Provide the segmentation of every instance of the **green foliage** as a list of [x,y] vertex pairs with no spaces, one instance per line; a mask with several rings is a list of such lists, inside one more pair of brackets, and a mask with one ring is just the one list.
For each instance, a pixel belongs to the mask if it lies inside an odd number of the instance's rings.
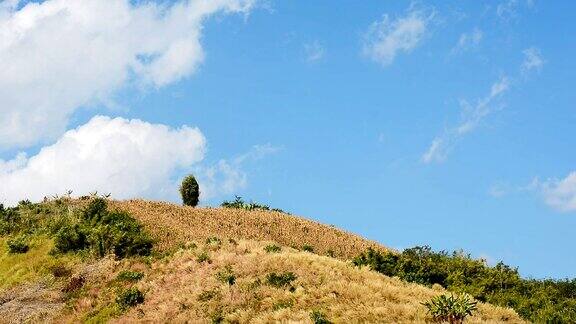
[[136,282],[140,280],[145,276],[142,272],[137,271],[123,270],[117,275],[116,279],[121,281]]
[[7,244],[9,253],[24,253],[28,252],[29,248],[28,241],[27,237],[24,235],[19,235],[14,237],[7,240]]
[[239,196],[235,196],[235,199],[232,201],[224,201],[220,206],[226,208],[231,208],[242,209],[250,211],[257,210],[264,210],[269,211],[269,210],[282,213],[287,213],[282,210],[277,208],[272,209],[267,205],[254,202],[247,203]]
[[210,257],[207,252],[204,251],[198,255],[196,259],[198,263],[202,263],[204,262],[211,263],[211,261]]
[[117,257],[122,258],[137,255],[149,255],[152,248],[152,239],[139,223],[127,213],[118,211],[108,211],[106,199],[101,198],[94,198],[83,211],[79,217],[79,221],[66,224],[56,233],[54,241],[56,251],[64,253],[89,249],[101,257],[109,253],[114,253]]
[[193,207],[197,206],[199,200],[199,196],[200,192],[198,183],[193,175],[189,175],[184,178],[179,189],[183,203],[184,205]]
[[308,252],[312,253],[313,251],[314,253],[314,249],[313,246],[306,244],[302,246],[302,250]]
[[315,311],[311,312],[310,317],[314,324],[328,324],[332,323],[327,319],[326,315],[321,312],[318,310],[313,310]]
[[121,291],[118,295],[116,299],[117,304],[123,309],[135,306],[144,302],[144,295],[139,289],[135,287],[131,287],[131,288]]
[[273,244],[269,245],[268,245],[263,249],[268,253],[279,253],[281,251],[281,247],[277,245]]
[[56,200],[36,204],[26,201],[21,201],[17,207],[9,208],[0,207],[0,235],[22,235],[33,236],[44,235],[54,240],[54,252],[59,253],[90,251],[99,256],[103,256],[109,253],[113,253],[120,258],[136,255],[149,255],[152,248],[152,239],[139,223],[132,217],[124,212],[108,210],[106,200],[102,198],[92,198],[84,209],[72,209],[68,203],[68,198],[60,198]]
[[290,272],[286,272],[278,274],[274,272],[272,272],[267,275],[266,279],[268,284],[277,288],[281,288],[286,287],[291,285],[292,281],[296,280],[298,278],[297,277],[294,273]]
[[471,298],[466,295],[455,295],[451,294],[449,295],[443,295],[437,296],[428,301],[423,304],[427,309],[432,318],[436,322],[448,322],[452,324],[457,324],[462,323],[467,316],[472,315],[473,312],[477,310],[477,302],[472,300]]
[[369,266],[374,270],[389,276],[395,276],[407,281],[427,285],[438,284],[453,292],[470,294],[476,300],[515,309],[520,316],[527,320],[535,322],[576,322],[576,279],[554,280],[549,279],[543,280],[521,278],[517,269],[509,267],[501,262],[492,267],[485,264],[484,260],[472,259],[470,255],[459,252],[435,252],[426,246],[407,249],[401,253],[381,252],[370,249],[353,259],[353,263],[358,266]]
[[216,278],[220,281],[229,285],[234,285],[236,281],[236,277],[230,265],[227,265],[224,269],[220,270],[216,275]]

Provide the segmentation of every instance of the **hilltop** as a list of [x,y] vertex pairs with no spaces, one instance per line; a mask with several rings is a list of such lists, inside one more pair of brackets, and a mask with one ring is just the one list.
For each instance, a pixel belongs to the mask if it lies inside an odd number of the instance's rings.
[[[88,201],[62,199],[38,204],[25,204],[19,207],[20,219],[38,230],[30,235],[29,249],[24,253],[9,253],[7,246],[8,235],[3,235],[0,243],[0,321],[13,323],[26,321],[69,322],[166,322],[185,322],[189,320],[204,322],[260,322],[287,321],[306,322],[327,320],[338,323],[361,322],[424,322],[429,318],[422,303],[446,291],[440,286],[429,287],[389,277],[364,267],[354,267],[349,260],[369,248],[379,251],[389,251],[386,247],[342,230],[298,217],[275,211],[250,211],[222,208],[194,208],[144,200],[110,201],[107,208],[121,212],[111,216],[100,211],[94,212],[100,218],[120,217],[127,226],[137,228],[121,215],[132,215],[150,235],[154,242],[150,255],[127,254],[122,258],[115,258],[109,254],[99,257],[87,252],[67,253],[54,253],[55,240],[41,227],[55,220],[60,223],[85,211]],[[523,322],[513,310],[479,302],[478,311],[465,322]],[[143,236],[134,241],[146,248],[147,238]],[[96,228],[101,220],[91,222]]]

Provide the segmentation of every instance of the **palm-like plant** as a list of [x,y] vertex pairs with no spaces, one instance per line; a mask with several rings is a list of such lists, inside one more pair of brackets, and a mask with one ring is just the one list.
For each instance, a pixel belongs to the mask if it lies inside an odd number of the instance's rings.
[[452,294],[448,295],[441,295],[433,298],[429,301],[421,304],[427,307],[429,313],[435,322],[448,322],[451,324],[461,324],[467,316],[472,315],[473,312],[477,310],[477,302],[467,295],[457,295]]

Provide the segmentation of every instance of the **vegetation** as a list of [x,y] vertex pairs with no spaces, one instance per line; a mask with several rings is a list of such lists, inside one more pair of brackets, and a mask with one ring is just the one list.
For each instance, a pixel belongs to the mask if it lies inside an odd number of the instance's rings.
[[277,245],[273,244],[272,244],[264,247],[264,250],[268,253],[279,253],[281,251],[281,247]]
[[116,301],[121,308],[124,309],[135,306],[144,302],[144,295],[139,289],[135,287],[130,288],[122,291],[118,294]]
[[509,267],[501,262],[492,267],[486,265],[485,261],[475,259],[461,252],[434,252],[428,247],[417,247],[404,250],[402,253],[384,253],[370,249],[356,257],[353,261],[356,266],[368,265],[374,270],[389,276],[394,276],[407,281],[427,285],[438,284],[453,292],[468,294],[480,301],[515,309],[524,319],[536,322],[576,322],[576,279],[568,280],[547,280],[525,279],[520,276],[517,269]]
[[108,210],[106,200],[102,198],[93,198],[85,208],[72,212],[62,200],[57,200],[53,203],[35,204],[23,200],[16,208],[0,208],[0,234],[7,235],[13,235],[15,238],[8,241],[11,251],[22,253],[28,251],[27,237],[49,236],[54,242],[54,252],[61,253],[87,251],[101,257],[111,252],[120,258],[136,255],[149,255],[152,248],[152,239],[137,221],[126,212]]
[[464,294],[460,295],[455,295],[452,294],[448,295],[443,295],[437,296],[422,304],[427,308],[429,313],[434,321],[439,323],[448,322],[451,324],[459,324],[463,322],[466,317],[472,315],[477,309],[477,303]]
[[326,317],[326,315],[321,312],[317,310],[315,310],[311,313],[310,317],[314,324],[328,324],[332,323]]
[[282,210],[275,208],[271,208],[267,205],[254,202],[247,203],[239,196],[235,196],[235,199],[232,201],[224,201],[221,205],[221,207],[230,208],[242,209],[250,211],[257,210],[269,211],[274,211],[282,213],[287,213]]
[[234,285],[236,281],[236,277],[230,265],[225,265],[227,266],[216,274],[216,278],[220,281],[229,285]]
[[132,282],[136,282],[140,280],[144,277],[144,273],[138,271],[122,270],[117,276],[117,280],[124,281]]
[[183,203],[184,205],[193,207],[197,206],[199,199],[200,192],[198,183],[193,175],[189,175],[184,178],[179,189]]
[[308,252],[312,253],[313,251],[314,253],[314,249],[313,246],[309,245],[310,244],[306,244],[302,246],[302,250]]
[[266,279],[268,284],[277,288],[282,288],[291,285],[292,281],[296,280],[296,275],[292,272],[286,272],[278,274],[274,272],[272,272],[267,275]]

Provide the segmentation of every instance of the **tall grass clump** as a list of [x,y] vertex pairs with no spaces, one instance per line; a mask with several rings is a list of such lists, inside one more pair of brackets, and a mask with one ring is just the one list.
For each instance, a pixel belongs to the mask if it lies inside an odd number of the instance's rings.
[[430,314],[434,322],[442,323],[447,322],[451,324],[461,324],[467,316],[471,316],[477,309],[477,302],[472,300],[471,298],[465,295],[455,295],[451,294],[449,295],[443,295],[437,296],[426,302],[422,303],[427,309],[428,314]]
[[198,183],[193,175],[187,175],[183,180],[179,189],[183,203],[184,205],[193,207],[197,206],[199,200],[199,196],[200,192]]
[[370,249],[354,258],[353,263],[358,266],[368,266],[374,270],[389,276],[394,276],[404,280],[430,286],[434,284],[438,284],[453,292],[468,294],[477,300],[500,306],[513,308],[524,319],[534,322],[557,322],[576,323],[576,279],[554,280],[550,279],[540,280],[523,278],[518,274],[518,269],[508,266],[501,262],[493,266],[488,266],[484,260],[472,259],[470,255],[459,252],[448,253],[444,251],[438,252],[432,251],[429,246],[409,248],[400,253],[382,252]]
[[283,210],[275,208],[270,208],[270,206],[264,204],[253,202],[248,203],[243,200],[241,196],[235,196],[235,199],[232,201],[224,201],[220,206],[226,208],[230,208],[241,209],[251,211],[255,210],[274,211],[287,214]]

